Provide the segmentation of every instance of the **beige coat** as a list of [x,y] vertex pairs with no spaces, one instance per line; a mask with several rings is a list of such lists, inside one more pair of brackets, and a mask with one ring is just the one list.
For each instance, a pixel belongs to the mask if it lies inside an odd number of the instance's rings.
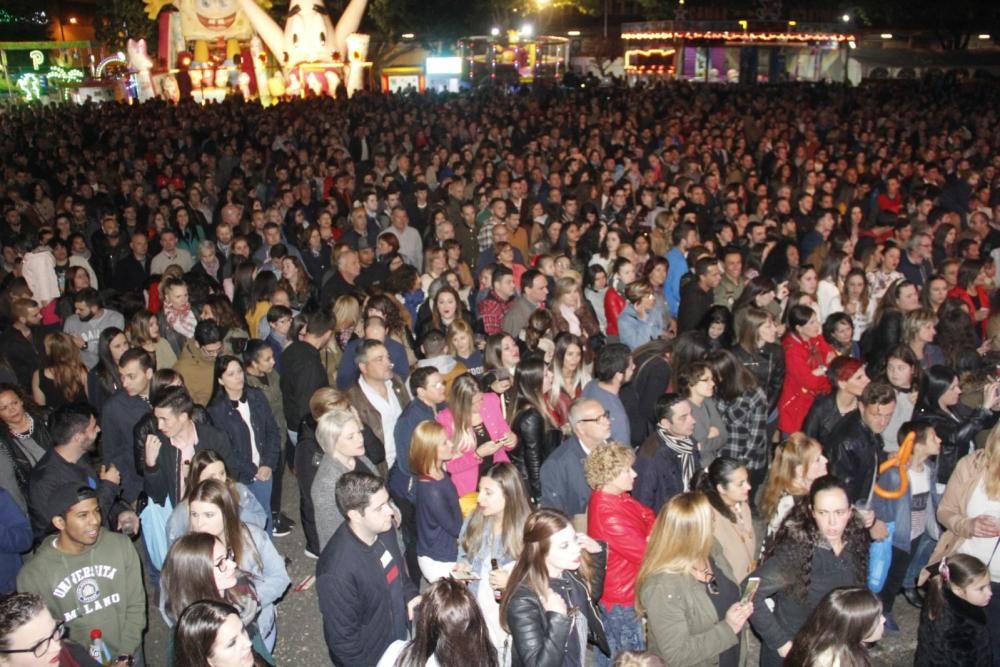
[[733,509],[738,521],[734,524],[713,508],[714,520],[714,535],[716,543],[721,550],[731,567],[735,582],[740,585],[756,567],[756,557],[759,552],[758,541],[749,508],[745,503],[741,503],[738,507]]
[[[973,517],[966,516],[966,509],[973,494],[986,475],[986,454],[982,451],[976,451],[960,459],[949,480],[937,511],[937,519],[946,529],[929,560],[929,564],[939,563],[942,558],[948,557],[957,552],[967,538],[973,537]],[[920,574],[918,583],[922,585],[930,576],[926,568]]]

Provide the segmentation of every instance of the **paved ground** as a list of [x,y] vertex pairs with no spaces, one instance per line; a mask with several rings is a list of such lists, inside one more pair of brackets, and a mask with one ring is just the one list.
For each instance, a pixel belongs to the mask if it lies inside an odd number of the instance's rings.
[[[330,665],[323,636],[315,589],[311,588],[302,592],[289,591],[278,605],[278,641],[274,657],[280,667],[324,667]],[[900,598],[894,609],[901,632],[897,637],[888,637],[875,647],[872,655],[874,664],[880,667],[910,667],[913,663],[917,626],[919,619],[917,611]],[[288,568],[293,587],[315,571],[315,561],[304,556],[304,536],[297,525],[289,536],[274,539],[278,551],[292,560]],[[166,667],[166,649],[168,630],[159,613],[154,610],[150,615],[146,644],[147,666],[152,667]],[[284,484],[283,508],[290,517],[298,521],[298,488],[294,477],[287,475]],[[756,642],[752,642],[751,666],[756,664]]]

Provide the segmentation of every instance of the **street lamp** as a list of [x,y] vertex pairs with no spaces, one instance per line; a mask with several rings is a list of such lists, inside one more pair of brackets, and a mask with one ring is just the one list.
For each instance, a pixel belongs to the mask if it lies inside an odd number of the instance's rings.
[[849,23],[851,19],[850,15],[845,13],[846,14],[843,14],[841,18],[844,23]]

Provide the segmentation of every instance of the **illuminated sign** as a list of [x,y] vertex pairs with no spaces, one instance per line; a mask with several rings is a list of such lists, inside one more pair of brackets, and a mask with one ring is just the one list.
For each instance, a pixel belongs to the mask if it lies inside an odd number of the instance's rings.
[[648,32],[626,33],[622,34],[622,40],[710,40],[752,42],[847,42],[856,38],[852,35],[833,33],[795,33],[785,32],[781,33],[763,32],[758,33],[741,31],[665,31],[663,32]]
[[426,60],[426,74],[431,75],[453,75],[451,74],[460,75],[462,72],[462,57],[428,57]]

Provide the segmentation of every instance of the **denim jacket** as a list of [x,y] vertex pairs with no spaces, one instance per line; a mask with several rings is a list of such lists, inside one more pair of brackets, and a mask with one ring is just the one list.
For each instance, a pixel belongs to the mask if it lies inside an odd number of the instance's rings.
[[[897,499],[887,499],[873,493],[873,504],[877,519],[886,522],[895,521],[895,531],[893,537],[893,547],[908,553],[911,545],[911,487],[908,486],[905,495]],[[936,487],[937,471],[937,464],[928,459],[924,464],[929,473],[930,485],[930,494],[927,509],[926,534],[936,540],[940,538],[941,531],[935,515],[941,499]],[[900,477],[898,468],[892,467],[879,477],[879,485],[888,490],[899,489]]]
[[[490,560],[494,558],[498,561],[499,568],[510,569],[516,559],[505,551],[502,536],[494,536],[491,531],[484,531],[479,548],[475,553],[470,554],[466,552],[463,545],[466,532],[473,512],[464,521],[460,532],[458,544],[459,549],[458,562],[469,564],[472,572],[478,574],[482,572],[484,564],[489,565]],[[470,590],[475,596],[478,592],[479,580],[469,580],[468,585]]]

